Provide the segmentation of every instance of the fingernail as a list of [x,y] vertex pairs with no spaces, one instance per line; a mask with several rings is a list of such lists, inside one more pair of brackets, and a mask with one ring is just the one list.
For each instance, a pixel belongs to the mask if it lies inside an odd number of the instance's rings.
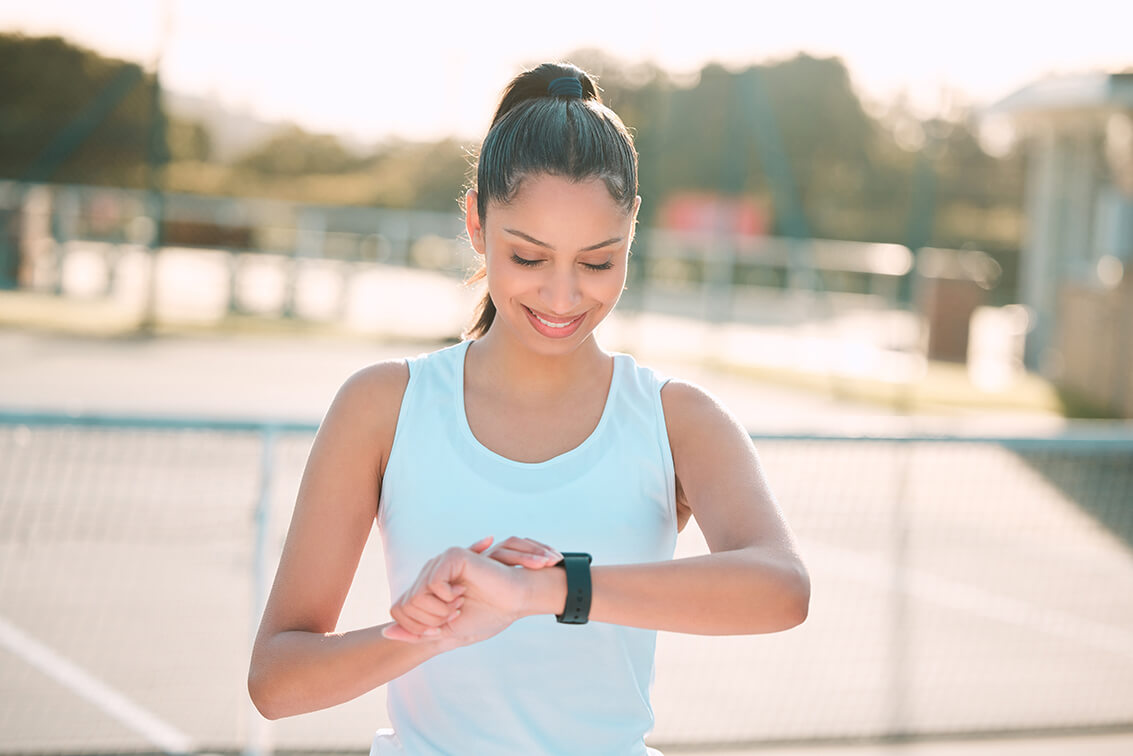
[[439,635],[441,631],[437,628],[428,628],[423,631],[422,635],[428,637],[434,637]]

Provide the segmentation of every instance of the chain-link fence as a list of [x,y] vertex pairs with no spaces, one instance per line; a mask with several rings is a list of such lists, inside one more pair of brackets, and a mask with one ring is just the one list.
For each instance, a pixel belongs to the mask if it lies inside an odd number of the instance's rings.
[[[799,540],[814,583],[810,617],[800,628],[774,635],[717,638],[660,633],[653,702],[658,720],[650,741],[661,747],[921,735],[1084,730],[1133,725],[1133,433],[1127,427],[1095,426],[1049,438],[759,436],[755,440],[773,487]],[[387,724],[381,689],[338,708],[268,724],[259,719],[246,698],[245,679],[252,632],[274,569],[315,427],[303,424],[6,413],[0,424],[0,752],[366,751],[373,729]],[[382,621],[390,601],[375,538],[370,540],[341,621],[344,629]],[[693,522],[679,538],[678,557],[707,550]]]

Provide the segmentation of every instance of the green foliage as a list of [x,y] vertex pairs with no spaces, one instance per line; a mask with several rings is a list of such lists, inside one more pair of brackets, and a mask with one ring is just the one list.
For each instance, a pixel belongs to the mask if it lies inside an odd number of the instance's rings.
[[[63,157],[49,177],[51,181],[136,186],[143,186],[153,112],[152,99],[154,90],[152,76],[143,75],[138,65],[106,58],[55,37],[29,38],[20,35],[0,34],[0,178],[24,179],[49,149]],[[99,103],[111,108],[87,135],[77,138],[68,131]],[[137,82],[116,102],[98,100],[112,96],[111,86],[125,74],[135,74]]]
[[361,158],[346,150],[335,136],[323,134],[311,134],[296,126],[288,126],[271,138],[268,142],[237,159],[234,166],[237,170],[249,171],[266,176],[285,178],[314,174],[339,174],[351,172],[359,168],[363,162]]
[[[940,120],[923,124],[896,102],[885,119],[869,114],[854,90],[848,70],[839,59],[800,55],[735,71],[714,63],[702,68],[692,82],[677,82],[669,73],[649,64],[624,64],[598,51],[584,50],[568,57],[598,76],[604,101],[619,113],[635,135],[641,163],[642,223],[649,224],[667,195],[690,191],[769,198],[776,194],[769,169],[772,160],[786,160],[794,190],[813,236],[906,244],[914,208],[911,203],[917,154],[898,133],[899,129],[929,130],[934,193],[929,244],[936,246],[977,246],[991,251],[1018,248],[1021,223],[1022,166],[1018,155],[996,160],[979,146],[972,117],[960,112],[955,122]],[[761,87],[777,127],[779,154],[761,154],[759,147],[767,135],[756,134],[751,111],[753,86]],[[774,231],[784,233],[778,217]]]
[[[898,99],[880,116],[867,112],[853,87],[849,71],[839,59],[801,55],[735,70],[716,64],[705,65],[696,75],[680,78],[650,63],[627,63],[597,50],[581,50],[568,58],[597,75],[604,101],[619,113],[634,134],[640,158],[641,223],[649,226],[669,195],[690,192],[752,197],[773,209],[773,231],[783,233],[787,207],[774,208],[774,201],[798,202],[809,233],[821,237],[906,243],[913,227],[926,228],[931,246],[977,247],[999,256],[1017,251],[1021,232],[1022,162],[1018,154],[997,160],[981,150],[971,116],[961,112],[922,123]],[[448,139],[432,143],[390,142],[358,155],[335,137],[289,127],[226,166],[212,161],[211,138],[203,125],[174,119],[166,124],[164,133],[172,160],[165,177],[170,190],[276,197],[301,201],[454,210],[467,182],[470,147]],[[56,38],[35,39],[0,34],[0,176],[18,178],[56,137],[130,64],[107,59]],[[63,162],[51,180],[132,185],[144,184],[153,81],[138,71],[139,82]],[[915,202],[918,161],[930,171],[931,202]],[[757,126],[769,113],[775,134],[756,131]],[[771,168],[786,166],[790,187],[783,188],[783,173]]]
[[377,181],[373,196],[369,199],[373,204],[441,211],[457,211],[470,167],[467,149],[455,140],[443,140],[435,143],[420,143],[398,142],[386,145],[377,152],[367,170]]
[[176,161],[197,161],[206,162],[210,160],[212,153],[212,138],[204,124],[196,121],[189,121],[171,117],[167,125],[167,138],[171,160]]

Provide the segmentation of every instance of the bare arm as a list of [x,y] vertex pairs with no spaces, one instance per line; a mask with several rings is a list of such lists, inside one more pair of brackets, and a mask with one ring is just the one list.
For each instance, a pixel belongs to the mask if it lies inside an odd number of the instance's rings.
[[805,619],[809,602],[809,577],[797,551],[794,538],[768,486],[749,435],[733,415],[708,394],[692,384],[670,381],[661,391],[676,475],[712,554],[649,565],[596,567],[592,611],[594,620],[689,633],[728,634],[773,632],[797,625]]
[[282,556],[253,649],[248,681],[251,698],[264,717],[275,718],[324,708],[352,699],[394,678],[444,650],[444,641],[411,646],[384,638],[380,626],[338,634],[334,630],[376,513],[382,468],[390,447],[409,371],[402,362],[377,363],[352,376],[339,391],[319,428],[304,472]]
[[[408,378],[407,366],[397,361],[376,364],[352,376],[340,389],[320,427],[307,462],[276,577],[254,645],[248,679],[250,697],[264,717],[275,718],[313,711],[348,701],[402,675],[432,657],[463,644],[452,638],[413,636],[422,642],[411,645],[387,636],[394,622],[337,634],[335,628],[376,513],[380,488]],[[482,555],[495,575],[517,574],[506,567],[523,566],[535,571],[562,557],[553,549],[529,539],[511,538],[493,546],[488,538],[466,550],[468,554]],[[463,587],[454,591],[422,597],[411,609],[394,611],[401,624],[419,632],[458,616],[464,603]]]
[[[593,567],[592,572],[593,596],[590,617],[595,621],[695,634],[739,634],[773,632],[799,625],[807,615],[810,590],[808,574],[798,554],[794,538],[769,489],[748,433],[725,408],[697,386],[671,380],[661,391],[677,477],[712,554],[659,563]],[[565,595],[552,581],[562,575],[534,573],[531,578],[543,584],[534,594],[541,599],[540,611],[561,611]]]

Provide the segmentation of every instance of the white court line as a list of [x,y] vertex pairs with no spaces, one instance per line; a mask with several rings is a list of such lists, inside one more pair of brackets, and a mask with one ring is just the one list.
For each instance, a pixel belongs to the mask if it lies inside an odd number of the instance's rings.
[[97,706],[122,724],[145,737],[148,741],[168,754],[190,754],[197,750],[189,737],[161,720],[70,661],[9,623],[4,617],[0,616],[0,644],[38,669]]
[[[906,594],[925,602],[1058,636],[1116,654],[1133,660],[1133,632],[1115,626],[1083,619],[1068,613],[1046,608],[1017,599],[992,593],[965,583],[950,580],[914,569],[905,569],[903,584]],[[801,546],[803,555],[811,554],[835,567],[839,575],[883,589],[892,588],[892,565],[884,559],[865,555],[837,547],[808,541]]]

